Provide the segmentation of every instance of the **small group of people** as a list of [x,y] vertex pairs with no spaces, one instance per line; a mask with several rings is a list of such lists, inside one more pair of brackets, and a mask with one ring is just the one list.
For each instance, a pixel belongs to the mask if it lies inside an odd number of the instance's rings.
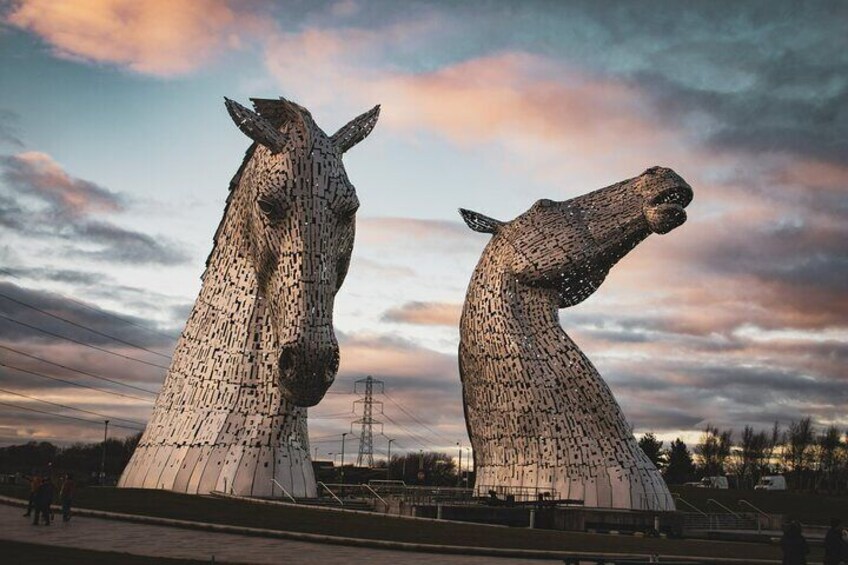
[[[29,503],[24,517],[33,516],[33,525],[45,524],[50,526],[53,516],[51,508],[57,490],[49,473],[44,475],[35,473],[29,477],[30,489]],[[64,522],[70,521],[71,515],[71,507],[76,488],[75,482],[72,473],[67,473],[62,477],[59,489],[59,497],[62,507],[62,518]]]
[[[802,525],[796,521],[792,521],[787,526],[781,539],[781,547],[783,551],[783,565],[807,565],[807,555],[809,551],[809,545],[802,533]],[[841,519],[833,518],[824,540],[824,565],[835,565],[848,564],[848,532],[841,527]]]

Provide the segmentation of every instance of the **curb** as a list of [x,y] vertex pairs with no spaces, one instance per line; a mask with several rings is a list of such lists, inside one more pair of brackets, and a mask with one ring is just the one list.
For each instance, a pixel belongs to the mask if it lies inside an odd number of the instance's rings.
[[[544,560],[562,560],[575,557],[587,557],[587,552],[558,551],[427,544],[357,538],[236,526],[94,510],[90,509],[74,508],[74,515],[144,524],[156,525],[211,532],[291,540],[315,543],[425,553],[520,558]],[[780,561],[774,560],[761,560],[709,557],[707,563],[719,565],[779,565]],[[644,554],[603,552],[590,555],[605,558],[639,558],[648,559],[650,555]],[[0,495],[0,504],[21,507],[28,506],[25,500]],[[704,564],[703,558],[688,556],[662,555],[666,559]],[[61,509],[57,504],[52,508]]]

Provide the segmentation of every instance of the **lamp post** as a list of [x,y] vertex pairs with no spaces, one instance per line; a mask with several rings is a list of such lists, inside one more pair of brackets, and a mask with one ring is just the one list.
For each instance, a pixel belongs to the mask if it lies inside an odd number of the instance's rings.
[[109,420],[104,420],[104,436],[102,452],[102,456],[100,477],[100,481],[101,485],[105,485],[105,480],[106,474],[105,470],[106,462],[106,443],[108,435],[108,428]]
[[391,474],[391,446],[394,439],[388,439],[387,473],[387,480],[390,480]]
[[345,482],[344,464],[345,444],[345,437],[351,432],[346,432],[342,434],[341,455],[341,483],[344,484]]

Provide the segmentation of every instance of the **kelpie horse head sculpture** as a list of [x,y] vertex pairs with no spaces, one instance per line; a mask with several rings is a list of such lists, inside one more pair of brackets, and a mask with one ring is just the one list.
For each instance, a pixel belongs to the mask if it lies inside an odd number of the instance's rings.
[[355,216],[359,203],[355,190],[346,174],[341,155],[370,133],[379,116],[379,106],[357,117],[330,137],[314,123],[310,111],[290,101],[253,99],[256,113],[228,99],[227,109],[238,127],[255,142],[241,172],[241,202],[235,204],[243,207],[244,251],[250,258],[256,271],[260,294],[267,300],[280,346],[278,361],[281,388],[285,396],[296,406],[312,406],[318,403],[334,380],[339,365],[339,350],[333,327],[334,298],[346,275],[354,242]]
[[635,177],[566,201],[541,200],[512,221],[502,222],[465,209],[460,211],[467,224],[476,231],[493,234],[471,278],[461,318],[459,360],[467,425],[474,451],[478,493],[494,490],[517,494],[548,492],[561,499],[581,500],[585,506],[653,510],[674,510],[674,502],[658,471],[639,448],[614,397],[594,366],[560,326],[558,310],[581,302],[598,289],[611,267],[651,233],[667,233],[683,223],[693,194],[690,186],[670,168],[654,167]]

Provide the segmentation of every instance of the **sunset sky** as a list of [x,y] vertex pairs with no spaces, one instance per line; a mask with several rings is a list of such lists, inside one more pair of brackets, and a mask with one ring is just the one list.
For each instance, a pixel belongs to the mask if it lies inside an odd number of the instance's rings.
[[[653,235],[616,266],[596,295],[561,313],[561,324],[604,375],[636,432],[695,441],[704,425],[765,428],[810,415],[817,426],[848,426],[848,50],[848,4],[841,2],[463,2],[228,2],[224,0],[22,0],[0,5],[0,364],[0,445],[36,440],[66,443],[102,438],[101,413],[126,427],[109,429],[118,438],[147,420],[168,359],[109,339],[106,335],[168,355],[192,305],[231,179],[250,143],[225,113],[224,95],[246,104],[250,97],[285,97],[306,106],[327,133],[380,102],[383,114],[372,135],[344,157],[361,202],[352,266],[335,305],[342,366],[330,394],[309,415],[320,459],[339,449],[333,435],[348,431],[354,381],[368,374],[385,381],[385,435],[398,439],[392,450],[449,449],[466,440],[456,356],[459,314],[469,277],[489,236],[469,231],[459,219],[459,206],[509,221],[540,198],[563,200],[636,175],[652,165],[670,166],[692,185],[695,196],[685,225],[665,236]],[[149,362],[145,365],[56,337],[61,336]],[[13,408],[9,404],[93,421],[89,423]],[[99,380],[20,353],[136,387]],[[127,395],[109,394],[47,378],[43,375]],[[24,304],[72,321],[62,322]],[[378,437],[378,458],[387,439]]]

